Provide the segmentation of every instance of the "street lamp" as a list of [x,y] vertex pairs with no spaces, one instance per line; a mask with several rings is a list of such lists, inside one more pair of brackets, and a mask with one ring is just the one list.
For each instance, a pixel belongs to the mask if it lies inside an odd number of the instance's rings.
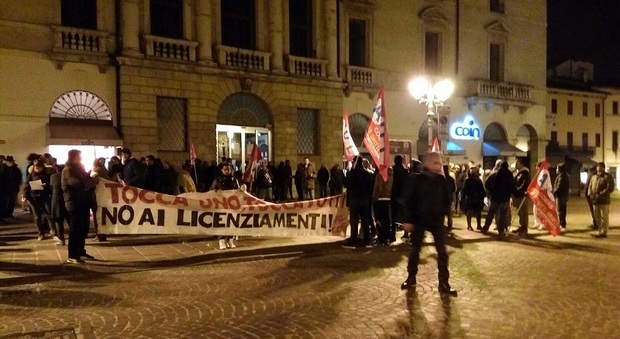
[[425,104],[428,108],[427,116],[428,132],[428,150],[431,151],[433,142],[432,129],[433,118],[435,115],[434,107],[441,106],[450,96],[453,92],[454,88],[454,83],[448,79],[443,79],[432,85],[426,77],[418,77],[409,82],[408,87],[410,93],[414,99],[418,100],[419,104]]

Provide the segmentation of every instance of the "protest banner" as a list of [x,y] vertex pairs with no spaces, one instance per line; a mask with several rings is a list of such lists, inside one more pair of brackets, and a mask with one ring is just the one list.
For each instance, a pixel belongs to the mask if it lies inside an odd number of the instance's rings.
[[96,188],[96,194],[98,206],[97,215],[100,234],[175,234],[208,235],[269,236],[278,237],[303,236],[344,236],[348,222],[348,211],[345,206],[345,195],[313,200],[277,204],[265,202],[241,190],[236,190],[200,193],[188,193],[177,196],[154,192],[101,179]]
[[555,199],[552,193],[552,186],[550,174],[548,168],[548,164],[545,159],[532,179],[528,188],[528,196],[538,210],[536,216],[539,220],[553,236],[558,236],[561,232]]

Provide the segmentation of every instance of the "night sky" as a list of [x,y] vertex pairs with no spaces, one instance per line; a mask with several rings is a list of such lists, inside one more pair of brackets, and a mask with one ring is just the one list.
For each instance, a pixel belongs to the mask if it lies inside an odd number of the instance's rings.
[[568,59],[593,62],[595,71],[595,82],[620,84],[620,0],[547,0],[548,4],[548,66],[552,67]]

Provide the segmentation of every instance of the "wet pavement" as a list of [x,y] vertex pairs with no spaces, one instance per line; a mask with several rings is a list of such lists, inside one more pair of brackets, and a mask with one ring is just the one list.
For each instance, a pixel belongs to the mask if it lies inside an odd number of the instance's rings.
[[556,239],[545,232],[531,229],[527,238],[512,237],[500,242],[492,231],[488,236],[466,230],[464,217],[455,218],[455,230],[449,238],[451,283],[459,292],[458,297],[444,297],[437,292],[436,255],[429,235],[424,246],[416,291],[401,291],[399,287],[405,276],[409,244],[353,250],[339,248],[338,238],[245,238],[238,241],[238,249],[219,251],[216,239],[178,236],[135,236],[113,237],[106,243],[87,242],[87,250],[98,259],[79,266],[66,264],[66,247],[55,246],[52,240],[36,241],[35,226],[27,222],[28,215],[19,215],[16,225],[0,225],[0,338],[362,338],[620,338],[620,327],[617,313],[620,306],[620,215],[619,200],[613,200],[608,239],[593,239],[587,227],[590,222],[587,207],[582,199],[571,199],[568,208],[568,230]]

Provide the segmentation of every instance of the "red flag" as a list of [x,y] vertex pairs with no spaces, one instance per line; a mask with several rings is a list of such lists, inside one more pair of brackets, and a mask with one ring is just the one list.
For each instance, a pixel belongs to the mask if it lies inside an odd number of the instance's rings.
[[247,166],[244,174],[243,179],[248,185],[248,191],[251,191],[251,187],[255,176],[255,168],[259,161],[261,157],[259,148],[257,144],[253,144],[253,146],[251,154],[250,161]]
[[195,148],[193,143],[191,139],[190,140],[190,163],[193,167],[195,165],[195,161],[197,157],[196,154]]
[[552,235],[556,236],[560,234],[561,230],[555,200],[553,196],[551,180],[549,173],[547,160],[544,160],[536,174],[532,179],[527,191],[530,199],[537,208],[538,210],[536,216],[540,221],[549,231]]
[[380,174],[386,182],[388,178],[388,169],[391,163],[390,156],[386,114],[383,89],[381,89],[378,94],[377,102],[373,110],[372,117],[365,134],[364,139],[364,144],[368,150],[378,168]]
[[345,110],[343,118],[343,141],[345,153],[345,157],[347,161],[351,161],[354,157],[359,155],[359,152],[350,134],[348,114]]
[[439,144],[438,142],[438,138],[436,137],[435,137],[432,145],[431,152],[440,152]]

